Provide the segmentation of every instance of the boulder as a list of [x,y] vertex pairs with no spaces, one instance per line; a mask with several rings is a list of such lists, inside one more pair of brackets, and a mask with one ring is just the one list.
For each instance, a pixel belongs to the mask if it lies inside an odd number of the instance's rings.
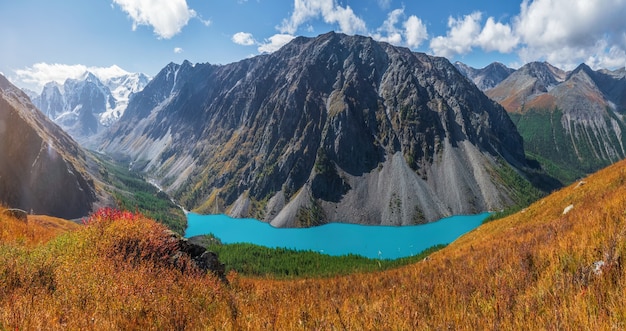
[[185,255],[189,256],[197,268],[207,272],[211,272],[221,280],[227,282],[225,271],[225,266],[220,262],[216,253],[209,251],[204,247],[194,243],[189,242],[187,239],[172,231],[168,231],[168,234],[172,240],[176,241],[178,246],[178,254],[174,255],[173,259],[176,260]]
[[28,217],[27,219],[28,213],[22,209],[12,208],[11,209],[7,209],[3,211],[3,214],[14,218],[21,221],[26,222],[28,221]]

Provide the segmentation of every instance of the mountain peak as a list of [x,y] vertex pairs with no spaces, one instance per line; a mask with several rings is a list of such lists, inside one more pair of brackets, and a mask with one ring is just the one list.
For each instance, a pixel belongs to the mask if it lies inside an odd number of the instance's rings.
[[[225,65],[167,66],[131,101],[123,118],[110,131],[101,149],[105,151],[127,151],[129,158],[149,175],[158,174],[165,189],[188,208],[201,212],[230,210],[232,216],[262,218],[276,226],[305,226],[332,221],[401,225],[435,220],[445,215],[500,208],[514,200],[491,175],[501,163],[520,168],[526,165],[521,139],[506,113],[455,70],[448,60],[414,52],[366,37],[329,33],[314,38],[296,38],[276,52]],[[465,173],[482,174],[476,178]],[[314,220],[307,216],[318,213]]]
[[83,144],[95,133],[99,132],[104,127],[109,126],[118,120],[124,112],[132,95],[140,91],[149,82],[149,77],[141,73],[130,73],[115,65],[104,70],[86,71],[78,78],[67,78],[62,85],[53,81],[46,83],[40,94],[33,94],[32,101],[41,111],[75,138]]
[[481,69],[476,69],[458,61],[454,65],[460,72],[474,83],[480,90],[485,91],[494,87],[509,76],[515,70],[507,67],[500,63],[494,62]]

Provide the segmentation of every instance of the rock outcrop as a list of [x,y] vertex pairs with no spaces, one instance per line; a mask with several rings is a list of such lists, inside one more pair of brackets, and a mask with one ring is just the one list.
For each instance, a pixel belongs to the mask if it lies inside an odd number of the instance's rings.
[[189,240],[172,231],[168,231],[169,240],[171,240],[176,243],[176,248],[177,252],[173,254],[171,262],[175,265],[180,265],[179,261],[183,256],[187,256],[199,270],[212,273],[224,282],[228,282],[225,271],[225,265],[219,261],[219,259],[216,253],[209,251],[204,247]]

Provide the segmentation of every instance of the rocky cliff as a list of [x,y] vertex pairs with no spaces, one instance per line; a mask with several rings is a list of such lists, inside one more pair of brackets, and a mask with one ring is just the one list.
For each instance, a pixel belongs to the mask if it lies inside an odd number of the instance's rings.
[[27,95],[0,75],[0,202],[5,205],[40,214],[45,214],[70,219],[87,215],[99,198],[93,179],[87,172],[87,157],[75,142],[56,125],[46,118],[31,102]]
[[297,38],[276,52],[221,66],[189,63],[167,65],[130,103],[123,117],[111,129],[101,150],[131,159],[133,167],[151,176],[187,208],[204,213],[226,212],[234,216],[259,218],[278,226],[305,226],[328,222],[401,225],[432,221],[444,216],[499,209],[514,203],[517,193],[502,174],[505,169],[520,171],[526,164],[521,138],[506,112],[457,71],[446,59],[429,56],[362,37],[329,33],[315,38]]

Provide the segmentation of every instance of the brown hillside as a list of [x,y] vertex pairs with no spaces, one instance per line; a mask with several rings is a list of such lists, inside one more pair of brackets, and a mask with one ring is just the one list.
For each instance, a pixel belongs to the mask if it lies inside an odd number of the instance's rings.
[[42,215],[28,215],[27,223],[9,216],[4,213],[6,209],[0,206],[0,243],[21,242],[28,245],[34,245],[46,242],[62,233],[79,229],[80,225],[70,221],[58,218]]
[[626,325],[626,272],[622,264],[626,251],[626,161],[622,161],[573,185],[544,198],[518,214],[483,225],[420,263],[389,271],[323,279],[279,280],[253,279],[230,274],[230,285],[219,284],[211,276],[184,272],[159,259],[159,254],[168,243],[164,228],[151,221],[135,216],[95,223],[51,241],[40,249],[27,250],[0,242],[0,329],[58,328],[81,329],[278,329],[282,330],[325,329],[427,330],[432,329],[518,329],[533,330],[556,329],[590,330],[623,329]]

